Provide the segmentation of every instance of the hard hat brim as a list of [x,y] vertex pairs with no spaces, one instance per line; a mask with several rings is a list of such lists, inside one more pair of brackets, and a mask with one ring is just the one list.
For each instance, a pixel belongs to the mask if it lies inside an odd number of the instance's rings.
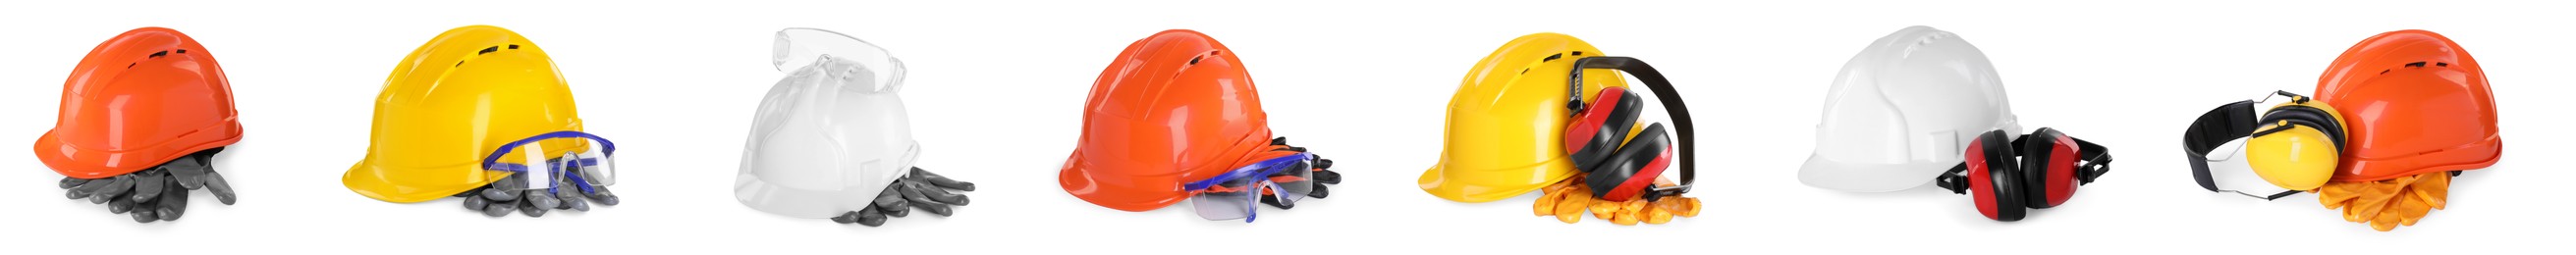
[[1469,203],[1478,203],[1502,200],[1521,196],[1562,180],[1572,177],[1575,173],[1567,160],[1559,159],[1530,166],[1534,168],[1547,168],[1560,164],[1566,165],[1559,171],[1547,171],[1544,180],[1525,184],[1494,185],[1490,183],[1470,183],[1462,181],[1444,180],[1449,167],[1446,163],[1432,167],[1424,172],[1417,181],[1420,188],[1431,195],[1453,201]]
[[[229,133],[226,138],[182,147],[176,146],[152,146],[145,149],[124,151],[105,151],[86,149],[61,142],[54,131],[46,132],[33,146],[35,154],[47,167],[64,176],[85,179],[106,178],[145,170],[196,152],[234,144],[242,139],[237,124],[227,132],[207,132],[212,133]],[[206,134],[178,138],[172,142],[183,142]]]
[[1125,211],[1140,212],[1162,208],[1179,202],[1188,197],[1187,191],[1180,191],[1179,182],[1173,182],[1170,190],[1151,190],[1139,188],[1110,185],[1100,185],[1098,181],[1092,180],[1096,177],[1087,171],[1088,165],[1081,152],[1077,150],[1069,156],[1059,174],[1060,185],[1069,194],[1084,201],[1104,207]]
[[1960,162],[1915,162],[1891,164],[1873,163],[1856,163],[1833,160],[1812,154],[1799,171],[1799,180],[1809,186],[1833,190],[1852,192],[1890,192],[1911,189],[1929,182],[1947,168]]
[[[411,203],[435,200],[487,185],[497,180],[483,180],[439,187],[408,187],[383,178],[377,173],[394,172],[376,163],[375,159],[371,157],[358,163],[345,173],[343,179],[344,185],[352,191],[361,195],[382,201],[398,203]],[[408,169],[399,171],[486,171],[469,165],[458,169]]]
[[803,189],[771,184],[749,172],[744,172],[738,175],[734,193],[742,204],[763,212],[799,218],[830,218],[849,212],[862,210],[884,191],[880,185],[878,189],[856,190],[823,190]]

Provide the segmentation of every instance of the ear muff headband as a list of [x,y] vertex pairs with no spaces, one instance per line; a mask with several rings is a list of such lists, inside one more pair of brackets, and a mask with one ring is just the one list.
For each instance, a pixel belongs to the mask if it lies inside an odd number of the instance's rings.
[[1601,57],[1585,57],[1576,60],[1576,67],[1571,72],[1568,84],[1572,91],[1569,95],[1571,104],[1580,104],[1584,69],[1613,69],[1625,72],[1636,78],[1652,91],[1666,109],[1679,132],[1681,181],[1679,185],[1653,188],[1644,196],[1651,201],[1666,196],[1679,195],[1688,192],[1695,182],[1695,137],[1693,126],[1686,105],[1677,91],[1665,77],[1644,61],[1629,57],[1605,56]]
[[[2207,154],[2230,141],[2251,136],[2259,124],[2254,108],[2258,101],[2246,100],[2226,104],[2205,113],[2199,117],[2187,128],[2182,141],[2194,178],[2198,185],[2209,191],[2233,193],[2268,200],[2274,200],[2301,192],[2294,190],[2287,190],[2268,195],[2261,195],[2235,190],[2225,190],[2217,188],[2209,170]],[[2296,100],[2304,101],[2305,97],[2283,91],[2278,91],[2274,94],[2290,96]]]

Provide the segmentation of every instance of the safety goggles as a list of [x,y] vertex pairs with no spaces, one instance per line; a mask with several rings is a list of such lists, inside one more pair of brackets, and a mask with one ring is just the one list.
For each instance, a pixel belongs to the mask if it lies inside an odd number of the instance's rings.
[[1187,183],[1185,188],[1193,193],[1190,200],[1197,214],[1208,220],[1242,219],[1247,223],[1255,220],[1257,206],[1266,198],[1284,208],[1293,205],[1297,199],[1307,197],[1316,184],[1310,179],[1314,172],[1312,162],[1314,154],[1301,153],[1264,160],[1232,170],[1216,177]]
[[[546,189],[550,191],[560,186],[572,186],[584,193],[594,192],[592,187],[603,187],[615,184],[615,168],[611,156],[616,149],[613,143],[599,136],[577,131],[558,131],[534,136],[504,144],[488,155],[482,162],[486,170],[513,172],[517,177],[504,180],[519,182],[525,185],[492,185],[497,188],[512,188],[519,190]],[[540,165],[532,162],[543,162],[543,168],[532,167]]]

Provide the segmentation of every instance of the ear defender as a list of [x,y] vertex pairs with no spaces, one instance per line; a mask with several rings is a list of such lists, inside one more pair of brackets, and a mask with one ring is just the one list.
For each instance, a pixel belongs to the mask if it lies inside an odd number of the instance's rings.
[[1977,209],[1983,216],[2000,221],[2017,221],[2026,217],[2026,209],[2044,209],[2062,204],[2070,199],[2080,185],[2092,182],[2109,170],[2108,165],[2112,160],[2103,146],[2069,136],[2049,128],[2041,128],[2030,134],[2008,138],[2006,133],[2000,130],[1986,132],[1973,141],[1966,150],[1964,162],[1936,178],[1936,184],[1955,193],[1971,195]]
[[1637,94],[1622,87],[1611,87],[1602,89],[1590,104],[1572,104],[1575,115],[1564,136],[1566,148],[1577,169],[1589,172],[1606,160],[1629,139],[1629,133],[1636,124],[1642,102],[1635,100]]
[[2329,105],[2312,101],[2307,97],[2280,91],[2281,95],[2290,97],[2293,101],[2275,106],[2266,111],[2255,130],[2245,144],[2247,160],[2259,177],[2276,186],[2293,191],[2314,190],[2329,181],[2337,168],[2346,140],[2345,130],[2340,114]]
[[[2289,102],[2278,104],[2257,115],[2254,110],[2258,101],[2248,100],[2230,103],[2211,110],[2195,120],[2184,136],[2185,145],[2195,179],[2202,188],[2216,192],[2233,192],[2251,197],[2273,200],[2305,191],[2315,190],[2331,180],[2339,167],[2348,131],[2338,110],[2329,105],[2306,96],[2277,90],[2273,95],[2289,98]],[[2257,175],[2271,184],[2286,190],[2267,194],[2258,194],[2218,188],[2208,169],[2208,155],[2227,142],[2246,137],[2243,147],[2245,159]]]
[[1643,198],[1652,202],[1666,196],[1676,196],[1686,192],[1694,180],[1692,162],[1683,159],[1681,184],[1657,188],[1655,182],[1675,160],[1674,144],[1662,123],[1652,123],[1641,129],[1635,126],[1644,106],[1636,92],[1624,87],[1609,87],[1601,89],[1591,101],[1582,101],[1582,72],[1587,69],[1616,69],[1634,75],[1657,94],[1680,129],[1682,150],[1690,150],[1691,131],[1686,107],[1681,104],[1678,94],[1660,74],[1642,61],[1627,57],[1586,57],[1575,60],[1577,66],[1570,76],[1568,108],[1574,111],[1573,122],[1568,124],[1564,137],[1567,151],[1577,170],[1586,174],[1584,184],[1592,188],[1593,197],[1610,201],[1626,201],[1632,198]]

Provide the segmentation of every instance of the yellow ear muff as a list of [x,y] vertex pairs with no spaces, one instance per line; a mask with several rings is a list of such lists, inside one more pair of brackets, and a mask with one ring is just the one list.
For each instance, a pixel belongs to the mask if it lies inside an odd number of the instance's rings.
[[2314,190],[2329,181],[2338,167],[2345,131],[2341,124],[2341,117],[2330,105],[2308,102],[2296,102],[2276,106],[2266,113],[2255,133],[2246,143],[2246,156],[2255,173],[2267,181],[2279,187],[2292,190]]

